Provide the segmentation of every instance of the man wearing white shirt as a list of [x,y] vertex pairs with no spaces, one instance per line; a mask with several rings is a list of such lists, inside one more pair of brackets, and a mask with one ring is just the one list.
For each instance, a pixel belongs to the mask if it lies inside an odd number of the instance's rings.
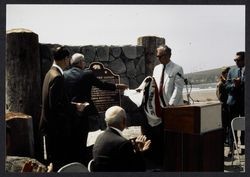
[[183,97],[182,93],[184,85],[184,80],[179,76],[183,76],[183,71],[182,67],[176,64],[170,60],[171,54],[171,50],[168,46],[164,45],[166,46],[161,46],[157,48],[157,58],[159,59],[160,63],[159,65],[156,65],[153,71],[153,76],[155,79],[157,86],[159,90],[161,107],[173,106],[178,105],[182,105],[183,103]]
[[[160,107],[166,107],[180,105],[184,104],[183,97],[182,93],[184,85],[183,75],[183,71],[182,67],[178,65],[171,61],[171,49],[166,45],[162,45],[157,48],[156,54],[160,64],[156,65],[153,71],[153,77],[156,83],[159,95]],[[164,143],[163,136],[163,126],[161,117],[147,115],[148,123],[145,129],[146,136],[150,138],[152,142],[152,152],[150,156],[155,163],[157,168],[162,166],[163,160],[163,141]]]

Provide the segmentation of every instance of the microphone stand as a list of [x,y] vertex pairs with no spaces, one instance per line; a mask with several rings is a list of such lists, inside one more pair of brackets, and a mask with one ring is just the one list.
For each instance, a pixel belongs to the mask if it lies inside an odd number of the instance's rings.
[[190,94],[188,88],[188,80],[186,79],[184,79],[186,89],[187,103],[189,106],[190,104]]
[[[186,89],[187,103],[188,105],[192,104],[190,102],[191,99],[193,103],[195,101],[191,98],[190,94],[192,89],[192,85],[188,80],[187,78],[184,78],[178,71],[177,75],[183,79],[185,84]],[[188,89],[188,85],[190,85],[190,90]]]
[[[187,93],[187,97],[188,105],[192,104],[191,103],[190,101],[191,99],[193,105],[194,101],[191,96],[190,93],[191,95],[192,88],[192,84],[186,79],[184,80],[186,87]],[[190,90],[188,90],[188,83],[190,86]]]

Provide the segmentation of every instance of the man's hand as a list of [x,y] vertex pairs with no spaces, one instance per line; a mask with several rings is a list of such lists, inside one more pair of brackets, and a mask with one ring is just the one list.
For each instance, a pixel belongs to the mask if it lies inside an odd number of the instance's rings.
[[51,162],[47,167],[47,172],[53,172],[53,164]]
[[82,112],[85,108],[86,107],[90,104],[88,102],[80,103],[75,102],[71,102],[71,104],[77,105],[76,106],[77,111]]
[[237,78],[233,80],[236,88],[240,86],[241,82],[241,79],[239,78]]
[[123,90],[128,89],[128,86],[125,84],[116,84],[116,88],[120,90]]
[[149,149],[150,148],[151,140],[147,140],[146,136],[145,135],[141,135],[137,137],[135,141],[135,145],[136,145],[138,151],[143,152]]

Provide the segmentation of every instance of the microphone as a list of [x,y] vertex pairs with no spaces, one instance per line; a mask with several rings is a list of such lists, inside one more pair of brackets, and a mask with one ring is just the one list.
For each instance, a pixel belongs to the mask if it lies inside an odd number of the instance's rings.
[[188,85],[188,81],[187,78],[184,78],[181,73],[177,72],[177,75],[184,80],[185,84]]
[[[194,102],[190,95],[192,89],[192,85],[188,80],[188,79],[183,77],[181,73],[177,72],[177,75],[184,80],[184,82],[186,86],[187,100],[187,104],[189,105],[190,103],[190,99]],[[188,84],[190,84],[190,91],[188,88]]]

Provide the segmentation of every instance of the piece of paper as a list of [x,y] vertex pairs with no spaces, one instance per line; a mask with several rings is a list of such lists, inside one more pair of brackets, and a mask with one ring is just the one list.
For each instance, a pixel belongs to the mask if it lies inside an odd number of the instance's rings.
[[103,131],[99,129],[99,130],[91,132],[88,133],[87,142],[86,146],[89,147],[89,146],[94,145],[95,142],[97,138]]
[[[132,139],[137,137],[142,134],[141,131],[141,126],[132,126],[125,128],[122,132],[123,136],[128,139]],[[91,132],[88,133],[88,136],[86,146],[88,147],[94,145],[97,138],[100,134],[104,132],[104,131],[99,129],[99,130]]]
[[122,132],[123,136],[128,139],[132,139],[137,137],[142,134],[141,130],[141,126],[132,126],[125,128]]

